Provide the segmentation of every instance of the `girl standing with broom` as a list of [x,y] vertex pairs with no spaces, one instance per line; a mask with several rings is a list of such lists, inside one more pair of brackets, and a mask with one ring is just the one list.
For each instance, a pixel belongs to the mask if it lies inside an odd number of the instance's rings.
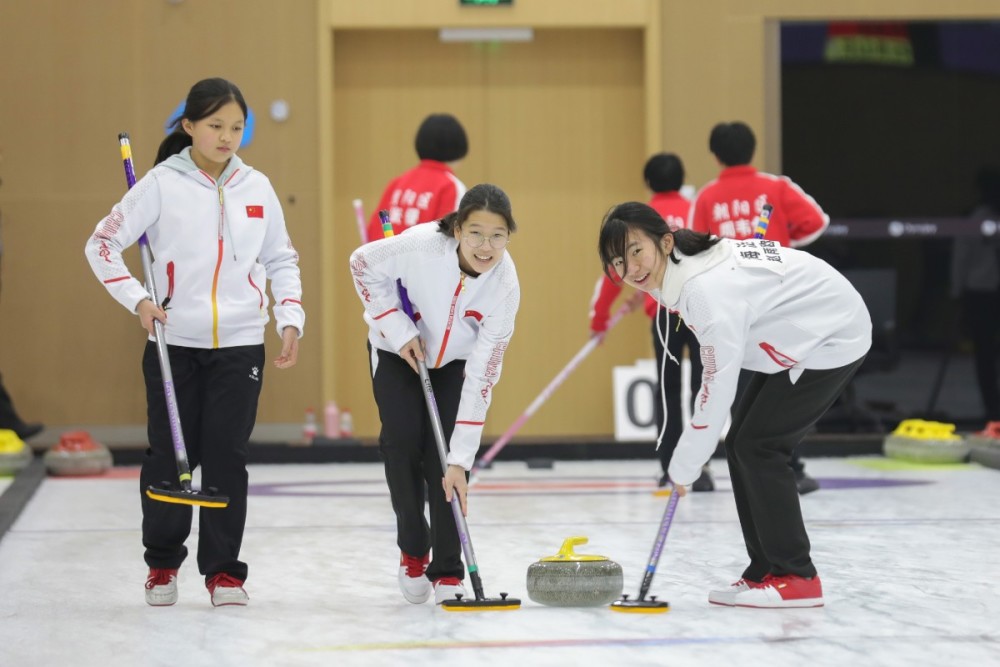
[[[200,80],[190,89],[184,111],[160,146],[155,165],[101,221],[85,247],[93,271],[115,299],[136,316],[150,335],[142,362],[147,394],[149,448],[143,461],[140,480],[142,490],[178,475],[163,382],[156,349],[154,319],[163,325],[190,469],[201,465],[203,486],[223,490],[230,499],[226,508],[201,509],[197,561],[214,605],[247,605],[247,564],[239,559],[246,517],[248,441],[254,426],[265,364],[264,339],[268,301],[263,290],[268,279],[276,302],[273,311],[283,348],[274,363],[277,368],[294,367],[304,323],[298,256],[289,239],[279,201],[268,179],[237,157],[247,117],[247,105],[238,87],[222,78]],[[192,505],[158,501],[142,494],[142,532],[147,566],[146,602],[154,606],[173,605],[177,599],[177,571],[188,553],[184,543],[191,530]],[[143,284],[131,275],[121,254],[145,234],[155,259],[152,276],[163,303],[154,303]]]

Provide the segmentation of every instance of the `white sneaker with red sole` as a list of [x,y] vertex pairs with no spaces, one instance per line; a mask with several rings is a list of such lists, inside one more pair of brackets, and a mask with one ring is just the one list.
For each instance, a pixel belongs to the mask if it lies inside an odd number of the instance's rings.
[[425,574],[429,561],[429,554],[419,557],[411,556],[401,551],[398,577],[400,590],[407,601],[414,604],[420,604],[425,602],[430,598],[432,590],[431,582],[427,578]]
[[821,582],[818,576],[806,578],[795,575],[767,575],[762,582],[747,582],[748,588],[736,593],[733,605],[739,607],[764,608],[797,608],[820,607],[824,605]]

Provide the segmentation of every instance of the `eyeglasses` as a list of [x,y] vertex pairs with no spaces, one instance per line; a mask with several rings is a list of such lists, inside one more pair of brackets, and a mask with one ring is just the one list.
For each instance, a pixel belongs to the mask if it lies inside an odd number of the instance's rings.
[[488,237],[477,231],[475,231],[463,234],[463,237],[472,248],[480,248],[488,238],[489,244],[493,249],[502,249],[506,247],[510,241],[509,235],[498,233]]

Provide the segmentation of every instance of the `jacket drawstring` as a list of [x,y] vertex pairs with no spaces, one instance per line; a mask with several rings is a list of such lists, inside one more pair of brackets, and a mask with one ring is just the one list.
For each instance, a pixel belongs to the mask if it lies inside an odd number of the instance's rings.
[[[664,353],[659,371],[659,377],[660,399],[663,412],[663,422],[656,441],[656,451],[660,448],[665,433],[668,416],[665,394],[665,385],[664,378],[667,360],[668,356],[674,363],[679,365],[678,361],[668,349],[669,331],[669,324],[666,328],[666,331],[661,331],[659,316],[660,310],[663,306],[657,298],[657,308],[654,317],[655,327],[658,338],[663,347]],[[668,314],[668,325],[669,323],[669,312]]]

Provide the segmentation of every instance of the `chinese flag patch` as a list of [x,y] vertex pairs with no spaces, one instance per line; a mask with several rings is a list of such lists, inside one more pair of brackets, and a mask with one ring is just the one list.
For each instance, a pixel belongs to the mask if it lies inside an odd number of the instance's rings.
[[246,208],[247,218],[258,218],[262,219],[264,216],[264,210],[262,205],[247,205]]

